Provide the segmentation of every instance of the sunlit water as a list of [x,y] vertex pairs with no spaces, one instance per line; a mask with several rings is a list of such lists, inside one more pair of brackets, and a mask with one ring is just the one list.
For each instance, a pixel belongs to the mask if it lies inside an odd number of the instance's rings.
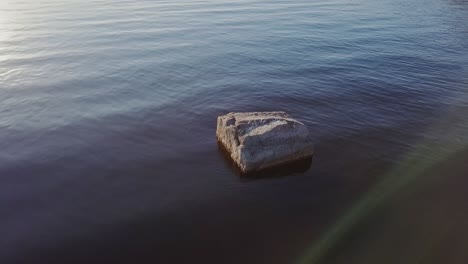
[[[463,0],[310,0],[286,1],[264,0],[148,1],[74,0],[20,1],[0,0],[0,264],[11,263],[468,263],[468,222],[468,164],[468,2]],[[283,110],[303,121],[311,130],[317,151],[309,171],[293,176],[251,180],[239,177],[219,152],[214,136],[216,116],[229,111]]]

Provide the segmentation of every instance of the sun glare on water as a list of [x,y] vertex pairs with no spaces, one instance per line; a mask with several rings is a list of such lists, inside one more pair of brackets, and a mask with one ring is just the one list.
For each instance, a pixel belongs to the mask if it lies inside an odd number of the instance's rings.
[[7,1],[0,0],[0,50],[2,50],[5,46],[5,42],[11,39],[13,33],[11,29],[11,25],[14,21],[14,11],[12,11],[12,6],[11,2]]

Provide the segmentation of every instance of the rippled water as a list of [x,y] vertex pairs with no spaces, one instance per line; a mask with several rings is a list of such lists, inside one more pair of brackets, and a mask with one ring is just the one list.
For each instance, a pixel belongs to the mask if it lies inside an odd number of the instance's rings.
[[[142,1],[78,0],[17,1],[2,0],[0,6],[0,263],[416,263],[467,263],[468,223],[467,204],[468,126],[468,2],[463,0],[336,0]],[[311,129],[317,151],[309,171],[292,176],[253,180],[239,177],[219,152],[214,136],[216,116],[228,111],[284,110],[305,123]]]

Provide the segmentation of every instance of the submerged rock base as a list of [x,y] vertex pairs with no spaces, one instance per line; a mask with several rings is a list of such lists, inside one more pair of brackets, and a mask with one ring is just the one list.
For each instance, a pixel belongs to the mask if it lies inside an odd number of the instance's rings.
[[302,123],[294,119],[284,112],[248,112],[244,113],[231,113],[218,117],[217,124],[217,139],[223,146],[237,166],[240,168],[243,173],[252,173],[281,165],[285,165],[289,163],[311,158],[313,154],[313,146],[309,139],[309,132],[306,126]]

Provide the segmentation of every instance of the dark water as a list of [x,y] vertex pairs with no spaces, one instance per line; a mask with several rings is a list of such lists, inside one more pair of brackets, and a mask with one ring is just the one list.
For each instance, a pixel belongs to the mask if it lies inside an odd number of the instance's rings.
[[[0,2],[0,263],[432,263],[468,263],[468,2],[463,0],[316,0],[281,1],[271,0],[141,1],[79,0],[15,1]],[[288,176],[254,180],[239,177],[219,152],[215,139],[215,117],[228,111],[283,110],[305,122],[312,132],[317,151],[309,171]]]

